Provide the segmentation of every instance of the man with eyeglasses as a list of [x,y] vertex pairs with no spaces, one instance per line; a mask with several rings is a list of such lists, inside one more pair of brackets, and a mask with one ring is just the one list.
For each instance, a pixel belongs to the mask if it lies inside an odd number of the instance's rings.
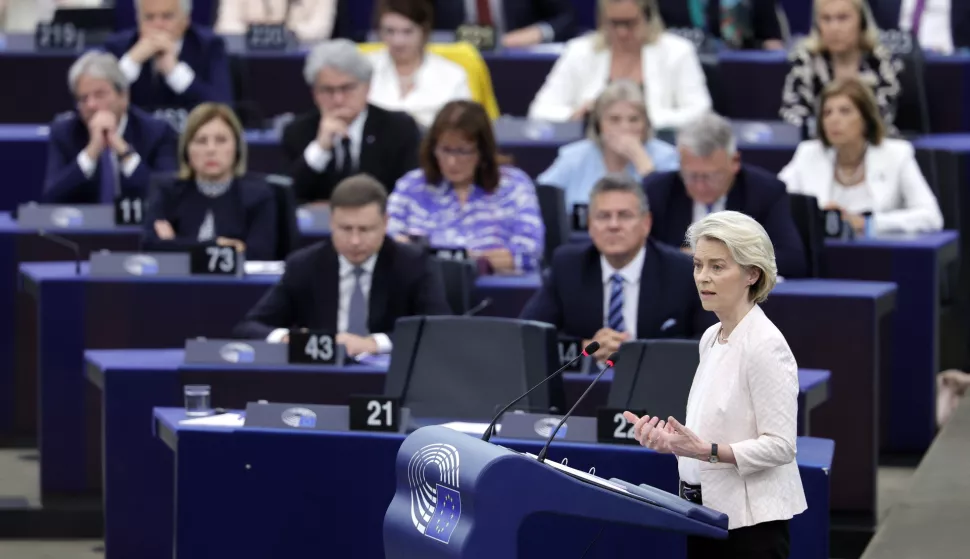
[[624,174],[610,174],[599,180],[590,193],[588,229],[592,243],[564,245],[555,251],[550,268],[541,288],[526,305],[519,318],[553,324],[563,336],[582,338],[584,345],[593,340],[602,346],[595,356],[600,360],[617,350],[622,343],[635,339],[678,338],[699,338],[717,319],[701,307],[693,281],[691,257],[650,238],[652,219],[646,196],[638,182]]
[[290,164],[296,197],[302,203],[325,203],[336,185],[345,178],[360,173],[371,175],[390,191],[401,176],[418,166],[419,130],[414,120],[407,113],[385,110],[367,103],[373,67],[352,41],[337,39],[318,44],[307,56],[303,75],[311,89],[316,109],[298,117],[283,132],[282,145]]
[[643,185],[654,213],[653,238],[676,247],[683,247],[687,227],[709,214],[727,209],[747,214],[762,225],[773,243],[779,275],[792,278],[803,277],[807,274],[807,263],[803,243],[792,216],[789,197],[784,184],[773,175],[762,169],[742,163],[730,123],[719,115],[708,113],[685,127],[679,132],[677,144],[681,160],[680,171],[652,174],[644,179]]

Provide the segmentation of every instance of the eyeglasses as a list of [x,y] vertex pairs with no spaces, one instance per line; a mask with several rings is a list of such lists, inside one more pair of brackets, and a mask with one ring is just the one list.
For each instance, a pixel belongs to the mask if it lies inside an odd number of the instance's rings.
[[479,154],[477,148],[453,148],[441,146],[437,146],[434,152],[436,156],[444,158],[447,157],[453,157],[457,159],[469,159]]
[[598,211],[592,214],[591,219],[595,223],[603,225],[607,225],[615,221],[622,225],[629,224],[637,220],[639,216],[637,213],[630,210],[624,210],[616,212]]
[[359,81],[336,86],[320,86],[316,87],[317,93],[329,97],[333,97],[339,94],[342,95],[347,95],[352,93],[360,86]]
[[714,184],[721,180],[726,175],[722,170],[709,173],[695,173],[681,172],[681,176],[685,184]]

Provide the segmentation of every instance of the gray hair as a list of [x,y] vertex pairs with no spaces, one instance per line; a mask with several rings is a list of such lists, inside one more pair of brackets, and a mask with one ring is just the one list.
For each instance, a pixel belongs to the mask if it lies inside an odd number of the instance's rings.
[[712,213],[690,226],[686,235],[688,243],[692,250],[696,250],[697,242],[702,238],[723,242],[734,260],[742,267],[748,269],[755,268],[760,271],[759,278],[749,289],[749,299],[757,304],[765,301],[777,282],[777,266],[772,242],[762,225],[748,215],[734,211],[721,211]]
[[[179,5],[184,14],[189,14],[192,12],[193,4],[193,0],[179,0]],[[140,14],[142,0],[134,0],[134,3],[139,14]]]
[[708,157],[717,151],[723,149],[729,156],[733,156],[737,150],[737,143],[730,122],[723,117],[711,111],[684,126],[680,131],[677,138],[678,147],[686,149],[695,155],[701,157]]
[[609,192],[625,192],[634,194],[638,198],[640,213],[645,213],[649,212],[649,203],[643,188],[640,183],[625,173],[611,173],[604,176],[597,181],[591,190],[589,198],[590,206],[598,195]]
[[347,39],[335,39],[323,42],[314,47],[307,57],[304,68],[304,76],[308,85],[313,86],[319,73],[326,68],[330,68],[352,76],[365,85],[370,83],[373,70],[372,64],[359,50],[355,43]]
[[644,137],[640,139],[645,142],[652,137],[653,132],[646,105],[642,87],[631,80],[617,80],[608,85],[596,100],[590,112],[589,123],[587,130],[587,137],[600,145],[602,141],[601,134],[601,121],[604,112],[618,102],[629,102],[638,109],[646,122],[646,127]]
[[129,88],[129,83],[119,66],[119,61],[113,54],[96,51],[89,51],[76,60],[70,68],[68,74],[68,84],[72,94],[76,94],[77,81],[83,76],[109,81],[119,93],[127,92]]

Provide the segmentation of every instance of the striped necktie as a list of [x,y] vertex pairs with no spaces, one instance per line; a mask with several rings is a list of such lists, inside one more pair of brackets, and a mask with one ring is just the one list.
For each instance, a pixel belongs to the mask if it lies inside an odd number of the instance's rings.
[[609,310],[607,320],[607,327],[618,332],[625,332],[626,330],[623,314],[624,296],[624,281],[622,276],[615,272],[611,277],[610,283],[611,287],[609,302]]

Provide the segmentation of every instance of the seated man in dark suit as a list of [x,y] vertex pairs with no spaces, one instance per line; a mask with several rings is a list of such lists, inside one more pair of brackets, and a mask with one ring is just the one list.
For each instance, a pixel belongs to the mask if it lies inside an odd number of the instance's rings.
[[367,175],[357,175],[344,180],[334,190],[331,199],[331,238],[300,250],[287,259],[284,276],[257,304],[235,329],[235,335],[246,338],[264,338],[271,342],[288,342],[289,328],[306,328],[337,333],[336,342],[345,346],[349,355],[388,353],[393,349],[389,336],[398,317],[451,314],[439,270],[429,256],[418,247],[398,243],[386,236],[386,193],[381,185]]
[[111,54],[89,51],[75,62],[69,72],[69,83],[77,104],[76,111],[66,118],[59,118],[52,123],[50,129],[43,201],[51,203],[78,204],[112,203],[119,194],[145,198],[151,173],[176,170],[177,135],[169,124],[129,105],[128,83],[118,66],[117,59]]
[[131,100],[133,104],[150,111],[161,109],[183,109],[187,112],[202,102],[219,102],[231,105],[233,101],[229,64],[223,39],[205,28],[190,21],[191,0],[136,0],[138,29],[123,31],[106,40],[104,48],[120,58],[120,66],[131,85]]
[[699,338],[717,318],[703,310],[692,277],[692,258],[675,249],[649,239],[651,228],[651,215],[647,200],[639,183],[624,174],[610,174],[597,182],[590,194],[588,228],[593,244],[566,244],[555,251],[550,269],[541,289],[527,304],[519,318],[544,322],[555,325],[562,335],[582,338],[584,345],[594,340],[602,344],[596,358],[603,359],[618,348],[622,342],[634,339],[675,338]]
[[[572,0],[487,0],[483,3],[472,0],[434,0],[435,29],[446,30],[454,30],[465,23],[476,24],[496,28],[501,45],[508,48],[525,47],[547,42],[564,42],[574,37],[576,32],[575,11]],[[479,5],[488,7],[487,13],[479,13]]]
[[755,49],[780,50],[785,48],[778,12],[778,0],[751,0],[747,3],[716,0],[658,0],[659,10],[665,24],[670,28],[695,28],[705,31],[707,35],[718,39],[731,48],[740,49]]
[[803,244],[792,216],[786,186],[773,175],[757,167],[742,164],[730,122],[710,112],[683,128],[678,135],[678,147],[681,159],[681,171],[650,174],[644,181],[644,188],[649,199],[654,219],[653,238],[676,247],[683,247],[687,228],[711,212],[733,210],[749,215],[762,225],[774,244],[779,275],[795,278],[806,276],[807,263]]
[[375,177],[389,192],[401,176],[418,167],[420,133],[414,120],[407,113],[384,110],[367,102],[373,68],[370,62],[350,40],[337,39],[319,44],[308,54],[303,75],[311,89],[317,109],[296,118],[283,132],[282,146],[290,163],[296,197],[301,202],[323,202],[329,199],[334,188],[342,179],[357,173],[365,173]]
[[970,3],[965,0],[925,0],[870,0],[873,14],[881,29],[899,29],[913,33],[924,50],[948,55],[961,48],[970,48]]

